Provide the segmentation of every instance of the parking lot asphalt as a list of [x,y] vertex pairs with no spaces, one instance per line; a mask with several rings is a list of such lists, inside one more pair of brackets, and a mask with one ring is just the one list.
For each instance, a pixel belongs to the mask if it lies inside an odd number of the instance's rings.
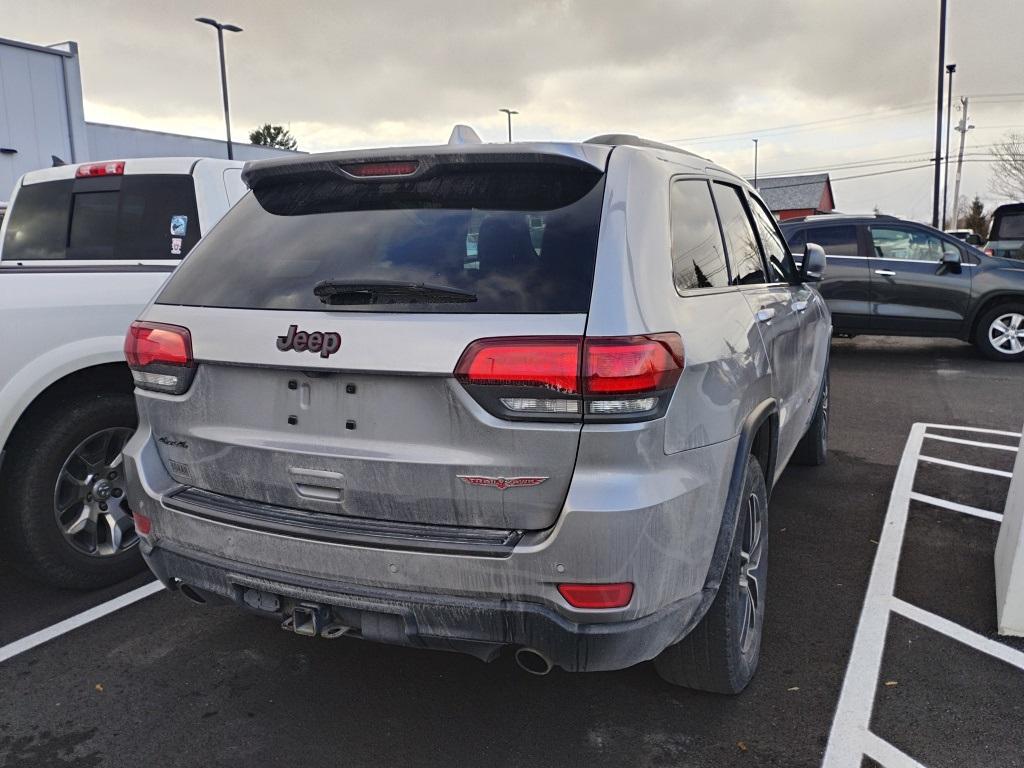
[[[788,468],[771,499],[769,607],[760,670],[746,692],[736,698],[702,694],[669,687],[645,664],[621,672],[533,677],[516,669],[509,655],[488,666],[470,657],[365,644],[355,640],[315,640],[284,633],[271,622],[228,608],[196,607],[176,595],[157,594],[0,664],[0,766],[454,765],[817,766],[822,759],[901,452],[914,421],[1019,431],[1024,417],[1024,368],[982,360],[968,345],[952,341],[862,337],[833,342],[831,452],[825,468]],[[877,698],[872,730],[933,766],[1019,765],[1024,747],[1019,725],[1024,709],[1024,687],[1006,666],[900,618],[890,629],[882,675],[893,682]],[[990,636],[995,626],[990,551],[995,526],[982,520],[931,519],[935,512],[911,510],[897,594]],[[31,587],[16,574],[0,569],[0,646],[139,584],[138,580],[98,595],[81,595]],[[1006,488],[931,467],[924,492],[979,506],[998,503]],[[956,553],[949,569],[940,566],[949,551]]]

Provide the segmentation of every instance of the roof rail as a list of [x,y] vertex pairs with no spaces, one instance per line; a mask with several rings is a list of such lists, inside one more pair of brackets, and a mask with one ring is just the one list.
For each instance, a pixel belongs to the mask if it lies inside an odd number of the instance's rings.
[[618,146],[630,146],[657,149],[676,152],[695,157],[701,157],[695,153],[675,146],[654,141],[630,134],[604,134],[587,139],[582,143]]

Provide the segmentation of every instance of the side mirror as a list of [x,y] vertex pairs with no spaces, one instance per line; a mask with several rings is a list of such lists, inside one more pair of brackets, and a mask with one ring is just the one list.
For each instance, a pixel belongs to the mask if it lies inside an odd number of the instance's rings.
[[819,245],[812,243],[807,243],[805,247],[803,259],[800,270],[800,275],[802,282],[818,282],[822,280],[826,265],[826,258],[824,250]]
[[961,254],[957,251],[944,251],[941,260],[942,264],[948,267],[961,266]]

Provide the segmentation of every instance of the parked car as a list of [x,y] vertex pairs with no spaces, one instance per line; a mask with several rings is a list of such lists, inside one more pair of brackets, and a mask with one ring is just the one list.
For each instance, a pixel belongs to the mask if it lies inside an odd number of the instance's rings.
[[990,256],[932,227],[883,215],[827,215],[788,220],[781,227],[792,250],[813,242],[825,249],[829,272],[820,289],[830,308],[836,333],[950,337],[974,343],[982,354],[994,360],[1024,361],[1024,272],[1019,261]]
[[746,686],[757,664],[765,609],[769,494],[789,461],[820,465],[827,448],[829,315],[814,288],[825,258],[813,247],[799,273],[769,210],[742,178],[682,150],[626,136],[606,136],[575,144],[468,145],[359,151],[250,163],[243,174],[252,191],[193,252],[132,327],[125,343],[140,410],[140,428],[125,450],[130,498],[146,561],[164,584],[196,601],[226,600],[276,619],[293,632],[462,651],[490,660],[507,646],[530,671],[617,669],[657,657],[660,674],[673,683],[734,694]]
[[1001,205],[995,209],[990,230],[989,239],[984,248],[985,253],[991,256],[1020,260],[1024,260],[1024,202]]
[[970,229],[954,229],[952,230],[946,230],[946,233],[970,245],[977,247],[983,246],[985,242],[982,237]]
[[240,163],[190,157],[117,161],[62,166],[28,173],[19,180],[0,234],[0,391],[0,555],[37,579],[66,588],[92,588],[118,581],[142,568],[132,516],[125,502],[120,450],[136,426],[131,375],[124,361],[122,341],[126,329],[182,258],[244,192]]

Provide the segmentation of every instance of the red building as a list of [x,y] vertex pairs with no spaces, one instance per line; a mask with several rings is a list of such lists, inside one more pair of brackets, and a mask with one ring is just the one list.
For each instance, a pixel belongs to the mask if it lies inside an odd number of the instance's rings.
[[758,178],[756,188],[773,214],[780,220],[795,218],[809,215],[830,213],[836,210],[829,175],[828,173],[807,175]]

